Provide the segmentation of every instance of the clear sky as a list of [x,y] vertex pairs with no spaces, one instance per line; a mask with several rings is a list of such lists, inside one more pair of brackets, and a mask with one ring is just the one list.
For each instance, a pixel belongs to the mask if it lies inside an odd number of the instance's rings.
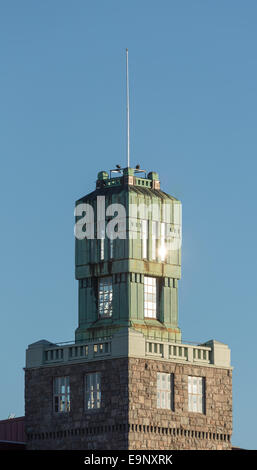
[[25,350],[28,344],[44,338],[54,342],[73,340],[77,321],[77,286],[74,277],[74,256],[73,213],[75,200],[94,189],[97,171],[111,169],[117,162],[124,166],[126,159],[125,48],[129,48],[131,111],[131,164],[159,172],[162,189],[180,199],[183,205],[183,258],[182,279],[179,284],[179,321],[184,341],[203,342],[213,338],[228,344],[232,349],[233,379],[234,446],[256,449],[257,387],[256,349],[257,315],[257,249],[256,193],[257,153],[257,3],[253,0],[82,0],[10,0],[0,0],[0,147],[1,165],[0,182],[1,200],[0,287],[0,356],[1,386],[0,419],[5,419],[11,411],[19,416],[24,414],[24,378]]

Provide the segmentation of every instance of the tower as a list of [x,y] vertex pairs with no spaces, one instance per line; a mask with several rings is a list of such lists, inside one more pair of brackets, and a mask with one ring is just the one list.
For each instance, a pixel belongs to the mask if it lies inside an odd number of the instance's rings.
[[[146,176],[146,171],[138,169],[127,168],[118,170],[118,175],[110,178],[107,172],[99,172],[95,191],[76,202],[76,210],[80,215],[84,209],[85,217],[79,218],[80,237],[76,239],[76,277],[79,281],[79,324],[76,333],[76,341],[105,336],[109,336],[123,328],[133,331],[143,332],[144,336],[175,341],[181,341],[181,333],[178,327],[178,315],[177,286],[181,273],[180,249],[181,233],[181,202],[160,190],[160,184],[157,172],[151,172]],[[173,249],[167,250],[167,239],[168,235]],[[87,227],[87,232],[82,231],[83,224]],[[110,170],[111,175],[117,170]],[[84,238],[86,232],[89,238]]]
[[98,172],[95,190],[75,203],[76,235],[75,260],[79,294],[79,317],[74,344],[55,344],[42,340],[29,346],[26,355],[25,382],[25,402],[26,430],[29,449],[153,449],[158,450],[181,449],[230,449],[232,428],[232,372],[229,346],[214,340],[195,345],[183,343],[178,323],[178,282],[181,276],[181,202],[161,190],[157,172],[147,172],[137,167]]

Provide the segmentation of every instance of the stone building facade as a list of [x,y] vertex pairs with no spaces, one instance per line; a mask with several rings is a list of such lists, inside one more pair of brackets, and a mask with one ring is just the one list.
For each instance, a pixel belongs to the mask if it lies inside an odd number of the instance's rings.
[[[173,241],[181,229],[181,221],[176,209],[180,202],[160,190],[158,175],[152,172],[143,177],[131,168],[125,168],[121,177],[112,178],[105,172],[99,173],[95,192],[78,201],[77,205],[90,203],[97,213],[101,211],[99,204],[104,199],[104,205],[122,203],[126,209],[128,217],[126,223],[127,238],[112,241],[100,237],[88,240],[76,240],[76,277],[79,282],[79,323],[73,344],[55,344],[42,340],[29,346],[26,353],[25,382],[25,407],[27,443],[27,449],[133,450],[208,449],[231,449],[232,419],[232,371],[229,346],[214,340],[196,345],[183,343],[178,325],[178,305],[177,298],[181,253],[180,244],[170,252],[161,252],[166,242],[166,237],[153,237],[153,227],[157,224],[172,232]],[[141,204],[158,206],[160,210],[158,217],[154,211],[149,214],[130,211],[133,205],[137,207]],[[148,231],[147,241],[141,238],[130,237],[130,231],[138,232],[138,227]],[[170,220],[164,218],[163,204],[169,206]],[[111,218],[106,215],[105,228]]]

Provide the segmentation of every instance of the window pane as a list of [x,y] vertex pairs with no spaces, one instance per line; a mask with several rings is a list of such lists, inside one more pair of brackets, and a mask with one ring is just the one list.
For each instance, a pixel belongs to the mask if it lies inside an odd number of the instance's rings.
[[112,239],[109,240],[110,254],[110,258],[113,258],[114,254],[114,240]]
[[70,411],[70,392],[69,377],[56,377],[54,380],[53,388],[54,392],[54,411],[57,412],[66,412]]
[[93,409],[100,408],[101,404],[101,377],[100,373],[93,373],[91,374],[87,374],[85,378],[85,405],[86,409]]
[[100,240],[100,260],[104,260],[104,246],[105,240],[106,239],[102,238]]
[[166,251],[165,234],[165,223],[160,223],[160,235],[159,252],[159,257],[160,261],[165,261],[166,255]]
[[144,276],[144,316],[147,317],[156,318],[157,314],[156,295],[156,282],[157,282],[156,278],[152,278],[148,276]]
[[205,401],[204,388],[204,378],[202,377],[190,377],[189,375],[188,380],[188,410],[194,412],[204,413],[204,405]]
[[157,408],[170,409],[172,409],[172,402],[173,404],[172,398],[174,394],[174,391],[173,380],[171,380],[171,374],[163,373],[157,373]]
[[152,260],[156,260],[156,252],[157,234],[157,223],[156,221],[152,221],[152,253]]
[[98,303],[98,308],[99,316],[111,317],[112,315],[112,299],[113,295],[112,284],[112,277],[110,276],[110,277],[99,278]]
[[142,220],[141,225],[141,229],[142,247],[142,258],[147,258],[148,256],[148,221],[146,220]]

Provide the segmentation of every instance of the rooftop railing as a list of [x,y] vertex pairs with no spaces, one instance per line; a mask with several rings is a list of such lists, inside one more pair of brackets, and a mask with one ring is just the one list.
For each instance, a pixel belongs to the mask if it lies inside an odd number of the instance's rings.
[[93,339],[88,341],[73,343],[64,343],[54,344],[44,340],[30,345],[27,350],[26,363],[26,368],[71,363],[92,361],[104,359],[114,359],[120,357],[132,357],[147,358],[186,363],[192,363],[202,365],[212,365],[224,367],[230,367],[230,350],[227,345],[216,341],[212,340],[204,344],[186,344],[156,339],[151,339],[134,330],[127,330],[105,338]]

